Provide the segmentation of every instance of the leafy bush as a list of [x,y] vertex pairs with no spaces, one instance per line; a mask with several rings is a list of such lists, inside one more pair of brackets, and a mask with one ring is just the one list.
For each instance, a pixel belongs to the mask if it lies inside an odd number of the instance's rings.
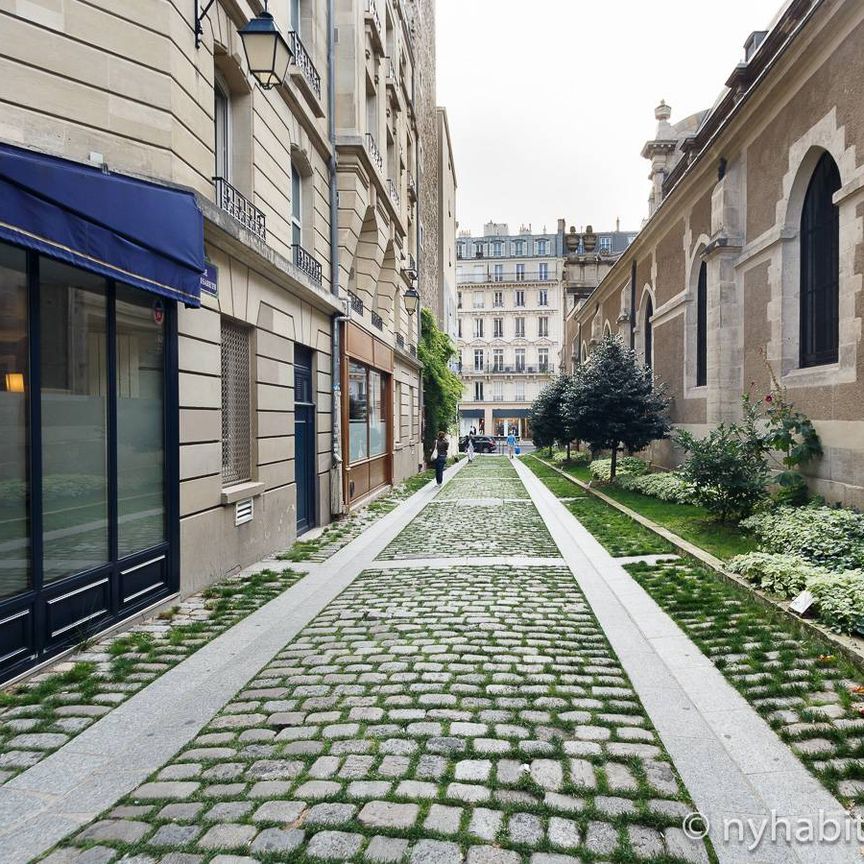
[[844,573],[817,576],[808,580],[806,587],[813,595],[818,605],[820,619],[833,630],[846,633],[861,632],[864,627],[864,570],[850,570]]
[[[648,472],[648,465],[641,459],[634,457],[624,457],[618,460],[617,469],[617,476],[626,475],[642,475]],[[611,458],[593,460],[590,464],[589,469],[592,479],[601,482],[609,482],[611,478],[611,468],[612,462]]]
[[567,464],[585,466],[591,462],[591,456],[587,451],[581,450],[579,451],[571,450],[568,464],[567,451],[556,451],[552,456],[552,462],[558,464]]
[[721,520],[738,519],[748,516],[764,497],[768,468],[764,453],[739,426],[722,424],[700,440],[687,431],[680,431],[676,437],[676,443],[691,454],[681,470],[681,477],[692,487],[694,500]]
[[751,516],[740,524],[755,533],[763,551],[796,555],[811,563],[821,565],[831,570],[864,569],[864,514],[845,509],[810,505],[805,507],[781,507]]
[[804,589],[808,579],[832,574],[823,568],[808,563],[794,555],[753,552],[748,554],[736,556],[727,565],[729,570],[742,576],[767,591],[786,597],[794,597]]
[[655,497],[664,501],[678,503],[693,503],[693,492],[686,482],[677,474],[672,472],[660,472],[641,475],[635,474],[622,474],[617,479],[617,484],[624,489]]

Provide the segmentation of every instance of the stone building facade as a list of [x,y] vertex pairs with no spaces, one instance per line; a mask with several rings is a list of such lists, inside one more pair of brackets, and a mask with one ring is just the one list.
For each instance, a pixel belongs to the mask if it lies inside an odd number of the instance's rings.
[[191,3],[28,0],[0,7],[4,48],[0,68],[0,309],[0,429],[8,446],[0,465],[2,487],[14,490],[0,507],[0,678],[8,677],[90,633],[247,566],[381,488],[418,470],[420,411],[417,317],[409,316],[402,296],[416,280],[420,215],[413,172],[420,146],[414,115],[413,38],[402,0],[335,0],[332,20],[327,0],[269,3],[275,22],[292,50],[291,63],[272,89],[262,89],[250,71],[239,30],[263,10],[257,1],[216,0],[197,24]]
[[[834,502],[864,507],[864,348],[862,344],[864,228],[864,7],[857,3],[796,1],[786,4],[769,30],[748,37],[743,61],[734,68],[715,107],[680,128],[669,126],[669,106],[659,105],[657,135],[642,151],[652,164],[651,216],[639,234],[577,314],[583,355],[608,325],[629,342],[672,390],[674,422],[701,434],[720,422],[738,419],[743,392],[767,392],[774,376],[793,403],[816,423],[826,455],[806,468],[813,490]],[[673,466],[680,457],[666,441],[654,447],[651,455],[660,465]]]

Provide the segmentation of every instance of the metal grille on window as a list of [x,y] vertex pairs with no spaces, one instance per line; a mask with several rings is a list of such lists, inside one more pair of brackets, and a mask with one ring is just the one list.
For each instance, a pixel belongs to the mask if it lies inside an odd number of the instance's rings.
[[225,484],[239,483],[251,479],[250,381],[249,329],[224,319],[221,324],[222,418],[222,479]]

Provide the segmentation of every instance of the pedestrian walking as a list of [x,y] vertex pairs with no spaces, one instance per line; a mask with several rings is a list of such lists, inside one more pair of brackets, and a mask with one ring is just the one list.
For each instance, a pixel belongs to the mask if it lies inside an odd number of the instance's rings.
[[439,486],[443,483],[443,474],[446,463],[449,446],[449,442],[446,439],[444,431],[439,431],[435,447],[436,461],[435,460],[436,481]]
[[466,450],[469,463],[473,462],[475,457],[474,436],[473,429],[472,432],[469,432],[467,446]]
[[506,442],[508,450],[508,457],[512,460],[514,457],[515,450],[516,444],[516,439],[514,434],[512,430],[511,430],[507,437]]

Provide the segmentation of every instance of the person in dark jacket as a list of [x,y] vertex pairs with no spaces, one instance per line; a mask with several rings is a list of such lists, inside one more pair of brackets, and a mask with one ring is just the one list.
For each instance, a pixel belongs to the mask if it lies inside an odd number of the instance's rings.
[[443,474],[446,463],[449,446],[449,442],[446,439],[444,431],[439,431],[435,447],[435,453],[436,457],[435,461],[436,479],[437,484],[441,485],[443,481]]

